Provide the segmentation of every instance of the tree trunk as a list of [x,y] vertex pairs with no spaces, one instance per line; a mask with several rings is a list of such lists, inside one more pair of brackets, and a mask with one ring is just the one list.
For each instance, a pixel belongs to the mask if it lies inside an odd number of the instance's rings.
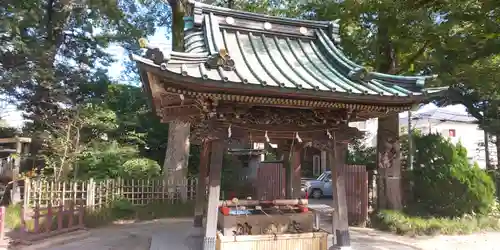
[[190,132],[190,124],[182,121],[169,122],[168,142],[163,169],[164,169],[164,178],[166,182],[171,185],[175,185],[180,193],[180,197],[182,201],[187,201],[187,183],[184,181],[187,174],[187,170],[190,144],[189,138]]
[[[401,160],[399,134],[399,118],[397,113],[378,119],[377,140],[377,164],[378,172],[377,187],[378,209],[393,209],[398,210],[402,209]],[[396,51],[391,40],[388,24],[398,21],[387,15],[379,12],[379,18],[377,38],[378,54],[376,62],[377,67],[377,71],[389,74],[395,74],[397,71],[397,64]]]
[[35,157],[44,150],[45,141],[48,137],[47,131],[52,132],[52,128],[48,124],[59,116],[55,115],[57,105],[53,103],[52,94],[52,84],[57,81],[54,70],[54,64],[58,51],[64,42],[64,29],[68,22],[71,12],[70,2],[59,3],[59,7],[55,5],[58,4],[54,0],[50,0],[45,3],[46,16],[41,22],[41,32],[45,32],[45,38],[41,44],[39,49],[35,51],[38,63],[33,74],[38,85],[34,87],[34,93],[30,98],[31,105],[35,106],[34,111],[29,115],[33,120],[33,132],[32,141],[30,145],[30,155],[35,156],[32,160],[35,166],[45,166],[45,161]]
[[184,16],[189,15],[187,7],[188,0],[172,0],[168,2],[170,2],[172,11],[172,17],[173,21],[172,26],[173,45],[172,47],[174,51],[183,52],[184,50]]
[[[187,174],[187,170],[190,144],[189,138],[190,132],[190,124],[180,121],[169,122],[169,128],[168,141],[163,169],[164,169],[164,178],[167,183],[174,183],[178,185],[181,199],[183,201],[187,201],[187,183],[178,183],[184,180]],[[182,52],[184,49],[184,21],[183,19],[186,13],[187,0],[171,0],[169,2],[171,6],[173,18],[172,28],[173,42],[172,47],[174,51]]]
[[399,129],[399,117],[397,113],[378,119],[377,140],[377,166],[378,170],[377,189],[377,196],[378,200],[377,205],[377,209],[391,209],[398,210],[402,209],[401,178],[401,165],[400,152]]

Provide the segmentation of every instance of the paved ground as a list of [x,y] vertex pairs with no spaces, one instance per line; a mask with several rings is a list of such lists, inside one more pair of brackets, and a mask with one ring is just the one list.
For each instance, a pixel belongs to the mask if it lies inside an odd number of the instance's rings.
[[[367,228],[350,228],[352,240],[352,246],[353,250],[363,249],[372,250],[440,250],[444,249],[449,250],[469,250],[473,249],[488,250],[500,250],[500,232],[495,232],[479,233],[470,235],[456,236],[448,236],[426,237],[413,238],[409,237],[399,236]],[[331,233],[331,223],[330,218],[323,218],[321,228]],[[313,204],[322,204],[331,205],[331,199],[312,200],[308,201]]]
[[[86,250],[90,249],[99,250],[148,250],[151,236],[156,235],[161,239],[163,245],[169,246],[168,250],[192,250],[197,240],[191,237],[192,219],[165,219],[155,221],[111,226],[104,228],[96,229],[53,238],[49,242],[16,249],[37,250]],[[398,236],[370,229],[358,228],[351,228],[351,237],[353,250],[448,250],[468,250],[472,249],[489,250],[500,249],[500,233],[486,233],[467,236],[443,236],[431,238],[413,238]],[[332,223],[326,218],[322,222],[322,228],[328,231]],[[322,203],[328,201],[318,201]]]

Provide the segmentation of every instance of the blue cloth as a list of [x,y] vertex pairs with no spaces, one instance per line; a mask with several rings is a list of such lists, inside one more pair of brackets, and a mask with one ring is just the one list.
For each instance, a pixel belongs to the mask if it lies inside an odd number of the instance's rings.
[[248,210],[230,210],[229,214],[232,215],[249,215],[252,213]]

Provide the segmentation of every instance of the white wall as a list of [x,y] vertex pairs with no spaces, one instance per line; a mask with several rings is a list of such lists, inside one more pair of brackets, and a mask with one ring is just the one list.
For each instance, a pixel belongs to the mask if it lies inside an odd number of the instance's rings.
[[[486,164],[484,147],[478,145],[484,143],[484,136],[483,131],[479,129],[478,125],[474,124],[448,121],[439,121],[419,120],[417,121],[412,121],[412,129],[418,129],[424,133],[438,133],[449,139],[454,143],[461,142],[463,146],[467,149],[468,157],[471,162],[477,162],[480,167],[485,168]],[[376,136],[378,123],[377,119],[372,119],[363,124],[351,124],[351,125],[367,132],[368,136],[365,143],[371,146],[376,146]],[[496,149],[494,144],[490,143],[489,145],[490,155],[490,159],[492,160],[492,164],[496,165]],[[407,133],[407,124],[406,119],[400,119],[400,131],[403,135]],[[454,128],[455,132],[455,137],[449,137],[449,130]]]

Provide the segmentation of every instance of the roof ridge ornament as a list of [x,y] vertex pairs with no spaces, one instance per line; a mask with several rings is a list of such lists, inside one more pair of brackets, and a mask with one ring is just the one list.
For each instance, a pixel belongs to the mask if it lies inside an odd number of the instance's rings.
[[218,53],[213,54],[209,56],[208,60],[205,63],[206,67],[210,69],[216,69],[220,67],[224,70],[226,71],[230,71],[234,70],[234,65],[235,65],[234,61],[229,55],[226,49],[225,48],[221,48]]
[[340,31],[340,23],[339,25],[340,19],[335,19],[337,20],[330,21],[328,25],[328,29],[330,36],[334,43],[338,44],[341,42]]
[[369,81],[374,78],[373,77],[373,76],[370,69],[366,67],[357,67],[349,71],[348,76],[351,80],[360,81]]
[[147,39],[145,38],[140,38],[138,42],[141,49],[142,48],[147,48],[145,57],[148,59],[152,60],[155,64],[160,65],[165,62],[169,60],[170,60],[170,50],[167,49],[167,46],[162,46],[159,44],[155,44],[149,43]]

